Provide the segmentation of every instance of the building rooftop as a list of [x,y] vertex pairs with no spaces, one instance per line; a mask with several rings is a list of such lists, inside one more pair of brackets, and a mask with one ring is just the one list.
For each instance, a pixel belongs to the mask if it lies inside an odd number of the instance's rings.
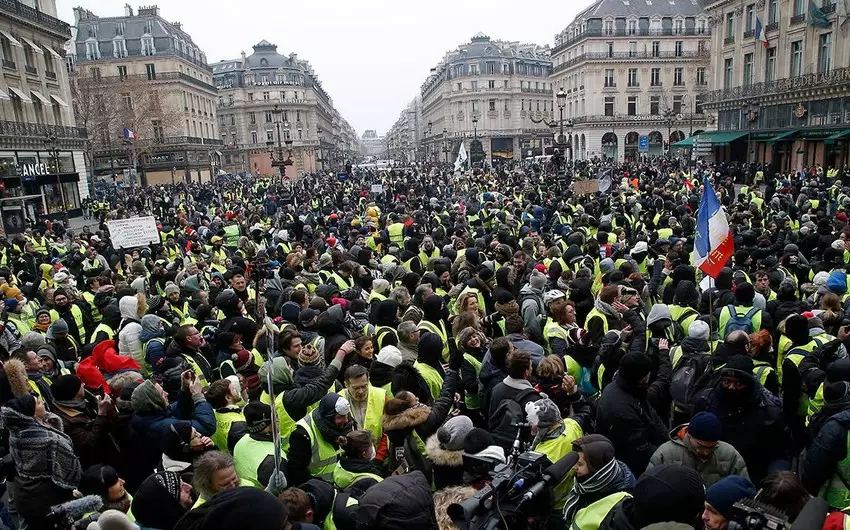
[[687,16],[695,16],[703,12],[699,0],[598,0],[578,15],[575,19],[586,18],[623,17],[654,17]]

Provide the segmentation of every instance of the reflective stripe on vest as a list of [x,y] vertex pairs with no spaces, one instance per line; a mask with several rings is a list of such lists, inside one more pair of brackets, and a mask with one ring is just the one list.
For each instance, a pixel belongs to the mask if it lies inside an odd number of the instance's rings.
[[[214,411],[216,422],[216,431],[210,437],[218,449],[229,454],[228,439],[231,427],[234,422],[245,421],[243,414],[238,409],[226,409],[222,412]],[[239,474],[240,477],[245,478],[243,475]]]
[[384,479],[378,475],[370,473],[354,473],[343,468],[340,462],[337,462],[333,472],[333,481],[334,485],[341,489],[349,488],[354,483],[361,479],[373,479],[378,482],[380,482]]
[[311,415],[308,415],[295,423],[305,430],[311,443],[311,459],[307,467],[312,476],[329,482],[333,482],[333,474],[340,452],[333,447],[320,433],[313,422]]
[[246,434],[235,444],[233,452],[234,466],[238,475],[241,480],[249,482],[252,486],[260,488],[264,487],[259,481],[257,472],[259,467],[267,457],[274,454],[274,442],[254,440],[251,436]]
[[[387,391],[381,388],[375,387],[370,384],[368,388],[367,405],[364,421],[364,425],[358,426],[359,429],[370,431],[373,435],[376,442],[380,441],[383,435],[382,422],[383,409],[387,399]],[[351,402],[347,388],[340,391],[340,395]]]
[[591,318],[601,318],[603,325],[603,334],[608,334],[609,328],[607,317],[601,312],[594,307],[588,314],[585,320],[585,329],[587,329],[589,325]]
[[438,399],[443,385],[443,379],[437,370],[429,365],[417,361],[414,363],[414,367],[422,376],[429,388],[434,401]]
[[107,340],[113,340],[115,336],[115,333],[113,329],[107,325],[101,322],[94,330],[91,336],[89,342],[94,343],[97,335],[101,332],[107,333]]
[[[79,335],[82,340],[86,336],[82,311],[79,307],[75,305],[70,305],[71,312],[78,330]],[[55,322],[60,318],[59,314],[55,309],[51,309],[50,312],[51,318],[51,322]]]

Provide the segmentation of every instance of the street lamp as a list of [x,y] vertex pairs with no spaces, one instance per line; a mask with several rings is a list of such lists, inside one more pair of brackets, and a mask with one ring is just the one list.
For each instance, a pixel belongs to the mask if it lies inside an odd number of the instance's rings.
[[425,135],[425,144],[424,148],[425,154],[425,162],[427,163],[430,157],[429,154],[428,136],[430,136],[432,131],[432,123],[430,120],[427,124],[427,129],[424,131]]
[[747,147],[747,162],[748,164],[752,163],[752,157],[753,153],[752,144],[752,130],[759,116],[759,105],[757,100],[750,100],[742,103],[742,113],[743,111],[748,124]]
[[478,119],[477,115],[473,115],[472,120],[473,125],[474,129],[473,139],[477,139],[477,127]]
[[676,113],[674,109],[667,107],[663,113],[664,121],[667,127],[668,133],[667,155],[669,159],[672,148],[672,127],[674,123],[674,118],[676,117]]
[[448,164],[448,157],[450,149],[448,143],[447,135],[448,133],[447,128],[444,127],[443,132],[443,148],[445,163]]
[[60,195],[62,203],[63,221],[64,226],[68,227],[69,221],[65,193],[61,181],[59,165],[59,155],[58,144],[59,140],[55,134],[48,133],[46,136],[45,141],[53,159],[55,172],[56,172],[56,183],[60,190]]

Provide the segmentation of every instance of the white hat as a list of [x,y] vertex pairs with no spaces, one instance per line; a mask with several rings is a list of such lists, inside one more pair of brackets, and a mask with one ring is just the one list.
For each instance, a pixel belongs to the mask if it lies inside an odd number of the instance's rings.
[[640,241],[635,244],[635,245],[632,251],[634,253],[644,253],[648,252],[648,244],[644,241]]
[[395,346],[391,345],[386,345],[379,352],[376,359],[377,361],[395,368],[402,363],[402,355],[399,349]]

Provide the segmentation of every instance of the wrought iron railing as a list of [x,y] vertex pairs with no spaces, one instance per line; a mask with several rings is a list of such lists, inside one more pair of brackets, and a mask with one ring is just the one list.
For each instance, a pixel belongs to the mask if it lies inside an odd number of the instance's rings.
[[560,71],[585,61],[615,60],[656,59],[683,58],[698,58],[703,57],[708,58],[711,54],[706,50],[684,50],[680,52],[672,51],[659,52],[645,51],[625,52],[588,52],[579,55],[565,62],[553,67],[553,73]]
[[742,86],[712,91],[703,94],[703,103],[710,103],[754,97],[816,87],[843,86],[850,82],[850,67],[832,70],[824,73],[815,73],[794,77],[779,79],[772,81],[757,83],[747,86]]
[[642,36],[707,36],[711,35],[711,28],[707,27],[694,27],[692,28],[684,28],[677,30],[674,28],[652,29],[637,29],[631,30],[626,28],[606,30],[607,29],[597,29],[587,30],[568,39],[555,46],[552,50],[551,55],[555,55],[563,50],[568,48],[579,41],[589,37],[629,37],[633,36],[637,37]]
[[83,139],[87,138],[87,132],[85,128],[41,124],[9,121],[0,121],[0,135],[28,137],[41,137],[54,136],[57,138],[72,138]]
[[802,12],[802,14],[795,15],[791,17],[790,22],[791,25],[797,25],[805,22],[806,18],[806,14]]
[[0,10],[14,15],[35,23],[70,38],[71,33],[69,24],[61,20],[46,14],[23,3],[17,0],[0,0]]

